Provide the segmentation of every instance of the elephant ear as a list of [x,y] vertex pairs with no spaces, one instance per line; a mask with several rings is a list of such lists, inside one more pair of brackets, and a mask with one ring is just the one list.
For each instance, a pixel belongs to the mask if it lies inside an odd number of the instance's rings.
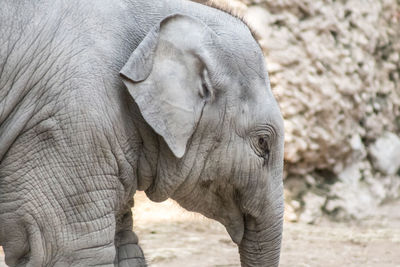
[[120,73],[130,94],[138,105],[144,119],[165,141],[175,156],[180,159],[185,153],[188,141],[192,135],[199,120],[205,104],[210,97],[211,93],[205,85],[205,79],[208,80],[205,62],[204,58],[208,56],[203,44],[206,41],[210,42],[210,38],[214,33],[207,26],[197,19],[183,15],[176,14],[165,18],[149,32],[132,54]]

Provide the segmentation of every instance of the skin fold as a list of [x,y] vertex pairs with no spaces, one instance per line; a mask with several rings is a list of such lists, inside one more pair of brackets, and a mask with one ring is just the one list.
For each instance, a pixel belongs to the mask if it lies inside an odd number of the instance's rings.
[[170,197],[188,210],[198,212],[223,224],[238,247],[242,266],[278,266],[282,231],[283,199],[282,175],[283,165],[283,120],[270,88],[262,52],[247,26],[239,19],[223,11],[184,0],[168,0],[37,1],[0,0],[0,142],[0,245],[4,247],[6,264],[12,266],[147,266],[132,225],[133,194],[142,189],[152,201],[162,201]]

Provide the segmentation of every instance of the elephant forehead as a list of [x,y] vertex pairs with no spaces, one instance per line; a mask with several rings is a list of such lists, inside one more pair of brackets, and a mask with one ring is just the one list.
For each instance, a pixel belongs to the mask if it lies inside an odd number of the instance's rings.
[[257,92],[253,92],[254,96],[245,100],[242,99],[237,106],[236,116],[234,117],[238,119],[239,127],[243,127],[243,129],[247,129],[259,126],[260,125],[271,125],[279,131],[280,128],[283,128],[283,121],[278,104],[269,89],[263,88],[259,88]]
[[254,88],[259,84],[264,84],[267,77],[267,74],[265,66],[265,60],[261,51],[256,45],[249,42],[247,48],[245,44],[236,43],[228,45],[227,43],[225,48],[218,49],[223,52],[218,53],[220,61],[224,66],[220,66],[224,68],[229,68],[229,72],[232,77],[236,77],[238,81],[243,88],[249,89]]

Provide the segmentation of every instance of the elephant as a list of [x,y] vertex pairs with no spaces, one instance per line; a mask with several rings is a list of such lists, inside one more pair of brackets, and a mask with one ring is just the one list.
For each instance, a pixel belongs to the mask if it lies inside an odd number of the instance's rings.
[[283,219],[283,167],[284,127],[280,110],[271,90],[263,53],[252,32],[243,20],[226,11],[186,0],[72,0],[68,1],[56,0],[28,1],[0,0],[0,245],[4,248],[6,264],[12,266],[147,266],[134,229],[132,217],[133,197],[136,191],[144,191],[152,201],[160,202],[170,198],[187,210],[197,212],[224,225],[233,242],[237,244],[242,266],[279,266]]

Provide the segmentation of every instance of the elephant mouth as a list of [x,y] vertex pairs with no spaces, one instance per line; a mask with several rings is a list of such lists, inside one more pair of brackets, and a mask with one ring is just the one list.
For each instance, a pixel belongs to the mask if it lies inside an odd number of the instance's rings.
[[240,245],[241,242],[243,238],[245,226],[244,228],[244,217],[242,216],[240,216],[231,221],[230,224],[225,225],[225,227],[232,240],[235,244]]

